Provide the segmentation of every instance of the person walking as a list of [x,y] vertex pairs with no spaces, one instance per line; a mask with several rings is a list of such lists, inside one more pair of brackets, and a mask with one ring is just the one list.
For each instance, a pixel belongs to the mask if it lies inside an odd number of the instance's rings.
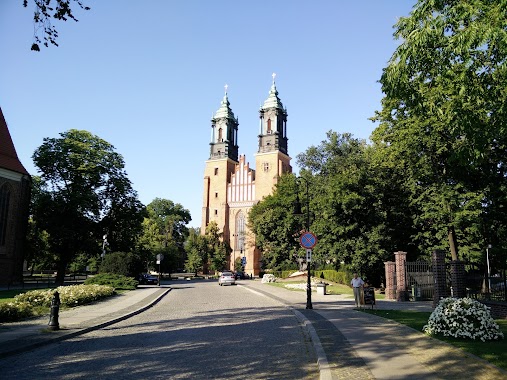
[[351,285],[353,288],[354,296],[356,307],[360,307],[361,303],[361,295],[362,289],[364,285],[364,281],[359,277],[357,273],[354,273],[351,281]]

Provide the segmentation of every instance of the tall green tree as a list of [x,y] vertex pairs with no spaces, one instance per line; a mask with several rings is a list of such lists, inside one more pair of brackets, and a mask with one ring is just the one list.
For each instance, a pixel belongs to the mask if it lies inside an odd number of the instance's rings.
[[[297,188],[295,177],[292,175],[285,175],[280,178],[274,190],[273,194],[266,197],[261,201],[252,207],[249,212],[248,221],[249,228],[255,235],[255,244],[262,252],[262,263],[263,267],[275,270],[281,270],[295,267],[297,254],[303,255],[299,250],[299,237],[305,228],[305,218],[298,218],[293,214]],[[306,212],[305,197],[305,190],[302,186],[299,190],[300,200],[304,205],[304,212]]]
[[507,134],[505,123],[507,119],[507,0],[419,0],[408,17],[401,18],[395,26],[394,37],[401,41],[383,72],[380,82],[385,95],[382,101],[382,108],[373,119],[381,124],[373,132],[373,140],[383,151],[385,156],[403,163],[407,178],[406,183],[411,192],[411,201],[419,210],[416,220],[419,232],[419,240],[428,242],[426,249],[447,247],[453,259],[458,259],[458,246],[465,259],[477,260],[487,242],[501,244],[500,237],[505,236],[506,217],[503,211],[506,205],[506,178],[505,173]]
[[43,143],[33,154],[34,163],[40,173],[39,187],[33,209],[33,218],[38,228],[48,232],[48,240],[52,251],[57,257],[57,282],[62,283],[67,266],[77,254],[84,253],[91,255],[98,254],[101,250],[103,234],[107,234],[109,244],[114,248],[134,244],[134,238],[139,234],[145,210],[144,206],[138,200],[125,171],[123,158],[108,142],[86,131],[72,129],[60,134],[60,138],[45,138]]
[[171,272],[179,268],[183,268],[185,260],[185,253],[184,244],[188,234],[188,229],[187,225],[191,220],[190,212],[180,204],[167,199],[155,198],[151,203],[147,205],[147,215],[143,223],[143,233],[140,242],[140,251],[144,252],[143,259],[147,268],[155,268],[155,258],[157,254],[162,254],[164,257],[160,265],[162,270]]
[[227,243],[223,241],[222,234],[216,222],[212,221],[206,227],[204,238],[206,243],[204,247],[206,251],[205,267],[204,271],[207,272],[207,267],[215,271],[221,271],[226,268],[227,261],[230,256],[231,250]]
[[207,245],[206,241],[205,236],[200,234],[200,228],[189,228],[189,235],[185,244],[185,249],[187,254],[187,258],[185,262],[185,270],[196,274],[200,271],[204,271],[204,265],[207,258]]
[[346,265],[375,281],[379,280],[384,271],[383,263],[391,258],[394,251],[405,250],[414,255],[414,247],[411,242],[412,224],[407,192],[403,190],[402,172],[394,165],[389,166],[377,160],[375,148],[368,146],[364,140],[354,138],[348,132],[342,135],[329,130],[327,137],[320,145],[311,147],[296,157],[303,172],[312,176],[311,186],[312,194],[311,210],[314,217],[311,228],[319,240],[314,250],[315,258],[322,264]]

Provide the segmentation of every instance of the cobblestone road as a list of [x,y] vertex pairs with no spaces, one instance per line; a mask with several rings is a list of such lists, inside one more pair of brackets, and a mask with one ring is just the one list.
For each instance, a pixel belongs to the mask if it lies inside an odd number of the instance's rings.
[[155,306],[146,312],[104,329],[99,330],[27,353],[0,361],[0,378],[33,379],[191,379],[244,378],[267,379],[318,379],[319,375],[313,348],[305,329],[301,327],[293,312],[268,298],[259,296],[238,286],[219,287],[216,282],[175,283],[173,290]]

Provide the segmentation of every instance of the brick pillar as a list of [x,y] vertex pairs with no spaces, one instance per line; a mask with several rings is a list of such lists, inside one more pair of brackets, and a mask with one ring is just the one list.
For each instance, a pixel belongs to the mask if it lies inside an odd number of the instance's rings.
[[451,261],[450,266],[451,264],[451,280],[452,288],[453,292],[452,293],[453,297],[457,298],[461,298],[466,297],[465,273],[465,267],[464,262],[460,261]]
[[397,301],[404,301],[408,300],[408,295],[406,287],[406,273],[405,268],[406,258],[407,252],[399,251],[395,253],[396,275],[396,297]]
[[386,262],[384,263],[385,267],[385,276],[386,280],[385,295],[386,299],[391,300],[397,299],[396,298],[396,269],[395,262],[390,261],[392,262]]
[[441,299],[447,297],[446,273],[445,258],[445,252],[439,250],[435,250],[432,254],[432,262],[434,282],[433,307],[436,307]]

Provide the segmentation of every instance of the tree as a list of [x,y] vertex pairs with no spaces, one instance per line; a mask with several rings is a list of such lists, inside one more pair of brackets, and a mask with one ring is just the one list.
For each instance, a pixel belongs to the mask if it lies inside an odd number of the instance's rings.
[[[84,6],[81,0],[33,0],[35,8],[34,13],[34,41],[31,47],[31,51],[40,51],[40,43],[47,47],[51,44],[57,46],[58,32],[51,22],[52,18],[62,21],[66,21],[70,18],[76,22],[79,20],[74,15],[71,4],[72,1],[84,10],[90,10],[89,6]],[[28,0],[23,0],[23,6],[28,7]],[[42,28],[42,37],[39,35]]]
[[138,233],[143,216],[144,206],[137,200],[137,193],[133,190],[124,170],[124,162],[122,156],[115,151],[112,145],[89,132],[72,129],[60,134],[60,138],[45,138],[43,143],[33,154],[34,163],[41,174],[39,191],[33,208],[33,217],[39,229],[47,231],[51,251],[58,257],[56,283],[63,283],[64,275],[68,264],[79,252],[92,255],[100,253],[104,232],[108,237],[108,242],[113,247],[119,247],[131,244],[136,238],[131,236],[126,244],[121,242],[126,233],[119,230],[128,226],[127,233]]
[[[218,271],[224,270],[227,260],[230,255],[231,250],[227,243],[223,241],[219,228],[216,222],[212,221],[206,227],[204,238],[205,240],[205,244],[203,248],[205,249],[205,268],[208,264],[211,270]],[[206,273],[206,268],[204,270]]]
[[185,244],[185,249],[187,254],[187,258],[185,262],[185,270],[189,272],[195,273],[197,275],[198,271],[203,271],[203,267],[205,263],[207,257],[206,240],[204,236],[200,234],[200,228],[191,228],[189,231],[189,235]]
[[395,26],[394,36],[401,41],[383,72],[380,82],[385,95],[382,101],[382,110],[372,119],[381,123],[373,133],[373,141],[383,149],[385,156],[402,162],[407,178],[406,185],[411,191],[411,200],[420,210],[416,220],[421,238],[436,237],[429,248],[439,248],[447,244],[453,260],[458,259],[458,245],[468,259],[480,257],[480,247],[499,238],[504,233],[507,220],[503,210],[506,205],[506,163],[507,131],[504,124],[507,119],[507,0],[494,0],[455,1],[451,0],[419,0],[408,18],[401,18]]
[[407,192],[403,188],[402,173],[395,164],[378,162],[376,149],[367,145],[364,140],[356,139],[347,133],[342,135],[329,130],[326,140],[317,146],[313,146],[297,156],[298,164],[302,169],[302,173],[311,179],[312,198],[310,210],[315,215],[311,228],[319,240],[314,250],[315,261],[322,265],[333,263],[336,268],[342,263],[363,274],[372,280],[379,281],[384,270],[383,262],[387,261],[394,251],[406,250],[413,254],[414,248],[410,238],[413,233],[411,215]]
[[300,219],[293,215],[294,205],[296,197],[296,185],[294,175],[283,175],[278,182],[272,195],[267,196],[261,201],[252,207],[248,216],[248,222],[249,228],[255,235],[255,243],[258,249],[262,251],[263,266],[270,269],[279,270],[295,266],[296,260],[294,256],[298,254],[299,244],[298,239],[304,227],[304,219]]
[[147,215],[143,223],[143,232],[140,242],[141,250],[146,253],[144,259],[148,267],[153,264],[156,254],[163,254],[164,258],[160,266],[166,271],[172,271],[178,268],[182,268],[185,260],[184,258],[185,254],[184,244],[188,234],[187,224],[191,221],[191,217],[190,212],[179,203],[175,204],[171,200],[156,198],[147,206]]

